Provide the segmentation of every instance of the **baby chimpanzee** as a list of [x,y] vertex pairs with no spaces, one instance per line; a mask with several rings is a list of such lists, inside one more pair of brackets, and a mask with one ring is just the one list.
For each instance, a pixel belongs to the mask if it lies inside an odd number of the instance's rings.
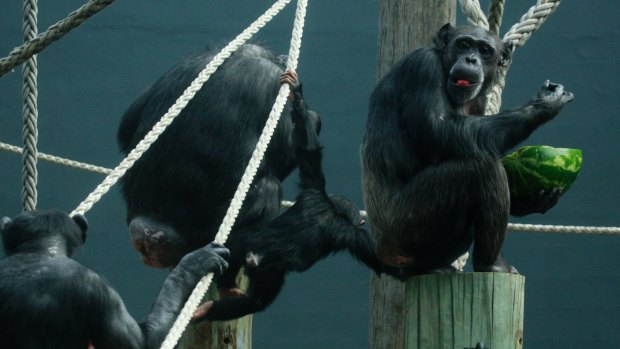
[[0,230],[7,257],[0,261],[0,347],[5,348],[54,348],[83,349],[93,346],[98,349],[124,349],[159,348],[165,337],[194,287],[201,277],[210,272],[221,274],[227,266],[228,249],[213,245],[198,249],[184,257],[166,279],[149,315],[140,325],[127,311],[119,295],[100,275],[71,259],[73,252],[84,243],[88,226],[84,216],[76,215],[72,218],[62,212],[54,210],[22,213],[14,219],[4,217],[0,222]]
[[272,221],[264,229],[248,235],[245,266],[245,270],[249,278],[249,287],[247,295],[206,302],[194,313],[194,319],[225,320],[236,318],[263,310],[272,303],[282,288],[286,273],[291,271],[302,272],[308,269],[318,261],[335,252],[348,249],[352,255],[378,273],[382,273],[383,265],[375,255],[375,245],[372,236],[365,230],[360,227],[364,222],[360,217],[358,209],[348,199],[338,196],[328,196],[325,191],[325,181],[322,169],[322,151],[313,122],[318,119],[305,105],[295,71],[287,71],[282,75],[281,82],[291,85],[293,102],[292,117],[297,147],[296,154],[299,163],[300,191],[294,205]]

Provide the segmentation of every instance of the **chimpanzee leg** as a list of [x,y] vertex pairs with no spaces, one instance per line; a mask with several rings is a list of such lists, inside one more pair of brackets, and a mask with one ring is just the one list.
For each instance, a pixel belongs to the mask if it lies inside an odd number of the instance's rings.
[[285,271],[281,270],[266,270],[263,266],[260,271],[256,268],[249,268],[247,269],[250,284],[247,296],[222,299],[215,301],[210,301],[200,306],[198,310],[194,313],[194,320],[208,319],[213,321],[228,320],[237,318],[263,310],[270,305],[279,293],[284,283]]
[[[501,164],[498,161],[494,168],[497,169],[488,178],[487,183],[482,183],[483,187],[481,191],[481,204],[475,215],[473,224],[475,232],[473,258],[474,264],[474,270],[480,272],[504,272],[517,273],[516,269],[507,263],[501,256],[501,248],[505,238],[509,212],[509,191],[505,177],[505,173]],[[504,185],[499,185],[499,183],[504,183]]]
[[248,236],[255,233],[265,226],[276,217],[279,211],[282,193],[280,180],[272,176],[260,176],[255,178],[252,188],[245,200],[245,203],[239,215],[243,220],[236,223],[225,245],[229,248],[231,255],[228,261],[229,265],[228,270],[217,279],[217,283],[222,297],[235,296],[240,296],[244,294],[239,290],[235,281],[239,271],[244,264],[246,251],[246,244]]
[[373,236],[367,231],[361,228],[351,227],[347,229],[333,229],[339,236],[334,236],[333,240],[338,242],[339,248],[346,248],[354,257],[379,274],[384,271],[383,264],[376,255],[375,250],[375,242]]

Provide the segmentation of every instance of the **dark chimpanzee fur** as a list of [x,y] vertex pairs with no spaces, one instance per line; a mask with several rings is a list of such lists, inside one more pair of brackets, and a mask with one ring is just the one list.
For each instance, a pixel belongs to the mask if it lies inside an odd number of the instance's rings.
[[299,164],[300,190],[294,205],[272,221],[267,227],[248,236],[245,270],[249,278],[248,294],[238,297],[233,297],[203,304],[195,314],[195,319],[224,320],[236,318],[263,310],[273,302],[283,286],[286,272],[303,272],[328,255],[343,250],[349,250],[352,255],[378,273],[382,272],[382,262],[376,257],[374,241],[370,233],[360,227],[364,223],[356,206],[344,197],[327,195],[325,191],[325,179],[321,167],[322,151],[314,125],[305,104],[294,72],[286,72],[282,79],[293,86],[294,103],[291,115],[295,125],[294,136],[299,144],[296,152]]
[[[127,216],[134,247],[147,265],[164,268],[174,266],[184,254],[213,240],[261,133],[279,89],[284,60],[263,47],[255,45],[244,45],[237,51],[215,72],[178,117],[126,175],[122,179],[122,193],[127,204]],[[228,272],[217,280],[220,288],[234,288],[236,276],[244,261],[244,245],[247,234],[261,229],[279,213],[281,195],[281,182],[296,166],[292,134],[293,126],[287,106],[278,125],[226,245],[231,249]],[[128,153],[144,136],[213,57],[215,52],[210,51],[187,59],[170,70],[133,103],[124,116],[118,131],[118,141],[123,152]]]
[[12,220],[5,216],[0,223],[0,230],[7,257],[0,261],[0,342],[3,348],[20,349],[43,349],[47,348],[86,349],[90,344],[99,349],[159,348],[186,300],[200,278],[209,272],[222,273],[228,264],[223,258],[228,257],[228,250],[220,246],[210,246],[196,250],[183,258],[165,281],[149,315],[144,322],[138,324],[127,311],[117,292],[97,273],[83,266],[71,258],[75,249],[82,245],[86,237],[87,223],[83,216],[77,215],[72,218],[62,212],[54,210],[22,213]]
[[[474,271],[517,272],[501,258],[500,252],[505,236],[511,203],[505,171],[499,160],[507,151],[525,139],[539,126],[555,117],[563,106],[574,98],[572,93],[565,91],[563,86],[546,82],[536,97],[522,107],[489,116],[482,116],[486,96],[493,84],[498,67],[507,64],[511,52],[496,35],[477,27],[454,27],[447,24],[436,34],[435,47],[417,49],[397,63],[377,85],[371,97],[365,137],[361,149],[363,168],[364,198],[373,232],[377,237],[377,254],[385,263],[410,268],[413,273],[445,268],[474,243]],[[529,212],[511,212],[521,214],[547,210],[536,203],[542,198],[534,197]],[[549,193],[557,200],[546,200],[550,206],[557,202],[558,191]]]

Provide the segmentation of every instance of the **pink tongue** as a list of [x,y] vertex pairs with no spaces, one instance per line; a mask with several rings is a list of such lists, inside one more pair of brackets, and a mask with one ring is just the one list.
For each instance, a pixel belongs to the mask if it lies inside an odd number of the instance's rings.
[[462,80],[457,80],[456,83],[458,86],[468,86],[470,85],[470,81],[468,80],[464,80],[460,79]]

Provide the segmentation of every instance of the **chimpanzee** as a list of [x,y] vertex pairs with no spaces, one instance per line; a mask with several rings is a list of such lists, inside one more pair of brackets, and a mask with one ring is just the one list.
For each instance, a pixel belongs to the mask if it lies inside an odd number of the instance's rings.
[[24,212],[13,219],[4,216],[0,223],[0,230],[7,258],[0,260],[0,340],[3,348],[53,348],[84,349],[93,345],[96,349],[159,348],[186,300],[201,277],[210,272],[221,274],[227,266],[225,259],[229,254],[226,248],[214,244],[197,250],[184,257],[166,279],[149,315],[139,325],[127,311],[119,295],[99,274],[83,266],[71,258],[74,251],[84,243],[88,224],[82,215],[70,216],[58,210]]
[[[213,240],[258,140],[280,87],[280,77],[284,70],[284,59],[261,46],[248,43],[232,54],[199,91],[177,118],[135,165],[122,179],[122,193],[127,204],[127,220],[134,247],[147,265],[164,268],[172,266],[187,252],[200,247]],[[221,288],[234,288],[236,276],[244,260],[244,242],[248,233],[257,231],[278,215],[282,195],[281,182],[296,166],[292,133],[293,127],[287,105],[226,244],[231,250],[228,272],[217,280]],[[138,143],[214,56],[214,49],[189,58],[172,68],[131,105],[124,115],[118,131],[118,140],[121,150],[126,154]]]
[[[473,261],[475,271],[517,272],[501,256],[500,251],[504,240],[511,203],[505,171],[499,160],[508,150],[527,138],[537,127],[555,117],[563,106],[573,99],[573,94],[564,90],[562,85],[545,82],[537,96],[521,107],[489,116],[481,115],[485,106],[485,97],[493,85],[497,70],[509,62],[512,50],[495,35],[481,28],[468,26],[456,27],[446,23],[437,34],[434,47],[417,49],[398,62],[377,84],[371,96],[365,136],[361,147],[364,199],[372,230],[377,238],[377,254],[385,263],[409,268],[413,272],[442,271],[474,242]],[[550,207],[540,207],[540,200],[554,206],[560,192],[556,191],[532,198],[529,212],[511,212],[522,214],[545,210]]]
[[295,72],[287,71],[282,77],[282,82],[291,84],[292,90],[293,106],[291,114],[294,125],[293,133],[298,145],[296,151],[299,166],[300,190],[294,205],[275,219],[260,231],[248,235],[246,249],[245,270],[249,278],[248,294],[205,303],[194,314],[194,319],[225,320],[232,319],[263,310],[273,302],[283,286],[286,273],[293,271],[302,272],[308,269],[318,261],[335,252],[348,249],[352,255],[379,274],[383,271],[383,264],[375,255],[375,243],[370,233],[360,227],[364,223],[356,206],[344,197],[327,195],[325,191],[325,180],[322,170],[322,149],[315,129],[313,112],[307,110]]

